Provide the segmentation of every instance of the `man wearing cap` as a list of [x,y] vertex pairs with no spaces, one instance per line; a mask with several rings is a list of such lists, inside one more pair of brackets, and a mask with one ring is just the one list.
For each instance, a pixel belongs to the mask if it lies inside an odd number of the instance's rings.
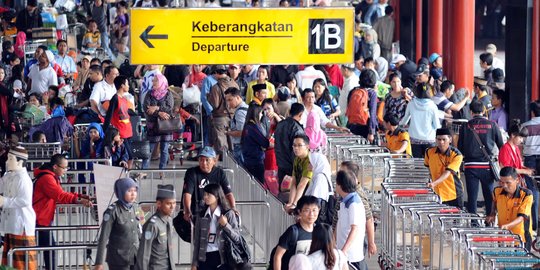
[[135,270],[171,270],[176,268],[173,259],[173,240],[172,242],[173,226],[172,216],[176,205],[176,193],[172,184],[167,185],[158,185],[157,196],[156,195],[157,210],[155,214],[144,224],[143,229],[142,237],[140,241],[137,257]]
[[430,174],[432,180],[427,186],[433,189],[436,194],[439,195],[443,203],[452,206],[463,208],[463,185],[460,179],[460,174],[459,172],[463,157],[459,150],[450,145],[452,140],[452,135],[449,129],[443,128],[436,130],[436,146],[428,148],[425,153],[424,160],[424,165],[429,168]]
[[241,148],[241,139],[243,128],[244,126],[248,108],[248,105],[242,100],[241,91],[237,88],[231,87],[225,91],[225,96],[227,103],[228,107],[232,110],[234,110],[234,114],[231,120],[230,125],[230,129],[226,133],[231,139],[233,154],[235,159],[239,164],[243,164],[243,160]]
[[229,110],[225,97],[225,91],[230,88],[238,88],[236,82],[229,77],[226,74],[219,78],[217,83],[212,87],[208,96],[208,101],[213,108],[212,113],[211,138],[212,138],[211,144],[213,145],[219,156],[222,156],[223,152],[233,147],[229,145],[227,135],[226,133],[230,126],[230,121],[233,111]]
[[209,134],[210,130],[210,125],[213,107],[208,100],[208,96],[212,88],[218,81],[221,78],[227,77],[226,70],[224,65],[213,65],[211,68],[211,76],[205,77],[201,90],[201,101],[203,108],[203,143],[204,146],[209,145],[211,142]]
[[[35,235],[35,225],[36,215],[32,206],[33,185],[25,166],[28,156],[27,151],[23,148],[18,146],[9,150],[7,157],[6,166],[7,172],[0,180],[0,209],[1,207],[0,231],[4,236],[4,242],[2,258],[2,264],[7,266],[7,253],[11,248],[36,246]],[[24,252],[19,252],[15,253],[13,267],[17,269],[37,269],[37,256],[35,251],[28,254],[28,258],[26,261]],[[29,268],[24,268],[27,261]]]
[[[480,101],[476,100],[471,102],[470,107],[473,117],[467,124],[462,126],[459,136],[458,147],[464,155],[464,168],[467,191],[467,212],[477,214],[477,200],[480,183],[482,186],[482,191],[486,209],[486,215],[490,215],[493,189],[496,185],[495,180],[495,174],[499,172],[492,172],[489,161],[494,159],[498,152],[495,148],[500,149],[504,143],[498,125],[484,117],[484,106]],[[483,154],[482,148],[486,151],[490,159]]]
[[[36,214],[36,223],[37,227],[50,227],[54,218],[57,203],[66,204],[81,204],[87,207],[91,207],[92,203],[87,195],[69,192],[65,192],[60,184],[60,180],[66,173],[69,169],[68,165],[68,161],[62,154],[56,154],[51,157],[50,162],[43,165],[38,168],[34,169],[34,193],[32,199],[32,205]],[[38,243],[40,247],[54,246],[55,242],[51,232],[43,232],[38,235]],[[50,251],[51,255],[49,255],[49,251],[45,251],[44,254],[46,269],[55,269],[55,258],[54,251]]]
[[266,66],[260,65],[257,70],[257,74],[258,78],[257,79],[250,82],[247,87],[246,91],[246,95],[245,99],[246,103],[250,104],[254,97],[254,86],[257,85],[264,85],[268,92],[267,97],[268,98],[273,98],[275,95],[275,86],[271,83],[268,80],[268,66]]
[[58,85],[58,79],[55,70],[50,66],[54,58],[51,51],[47,50],[39,56],[38,60],[38,64],[31,66],[28,77],[29,81],[27,84],[30,88],[28,92],[28,95],[35,93],[42,95],[47,92],[50,85]]
[[394,65],[396,69],[400,71],[402,75],[402,84],[403,88],[408,88],[412,89],[415,84],[416,78],[414,74],[417,69],[417,65],[412,61],[408,59],[403,55],[402,54],[398,54],[393,56],[392,61],[392,65]]
[[241,97],[245,97],[246,90],[247,88],[247,84],[242,78],[240,75],[241,73],[240,65],[232,64],[228,66],[228,70],[227,72],[228,76],[236,82],[240,91],[240,93]]
[[206,146],[200,151],[198,159],[199,165],[195,167],[189,168],[186,172],[184,179],[183,196],[182,202],[184,207],[184,219],[188,220],[199,213],[202,209],[204,205],[203,195],[205,186],[212,183],[219,184],[222,188],[231,208],[235,210],[235,199],[228,181],[224,170],[220,167],[216,167],[217,155],[213,148]]
[[430,81],[430,70],[428,65],[420,64],[418,67],[414,74],[414,75],[416,78],[416,82],[417,84],[424,83],[430,83],[428,84],[433,85]]
[[444,76],[443,71],[443,60],[442,56],[437,53],[432,53],[429,58],[429,62],[432,66],[430,71],[430,75],[436,80],[440,80],[442,81]]
[[20,11],[17,16],[16,21],[16,27],[19,32],[25,32],[27,40],[32,39],[32,29],[34,28],[43,27],[43,21],[40,12],[37,8],[38,0],[28,0],[27,3],[26,9]]
[[474,91],[475,95],[473,99],[474,102],[474,100],[478,100],[484,105],[485,115],[489,115],[489,111],[493,108],[491,102],[491,96],[489,96],[488,91],[487,81],[481,78],[475,76],[474,81]]

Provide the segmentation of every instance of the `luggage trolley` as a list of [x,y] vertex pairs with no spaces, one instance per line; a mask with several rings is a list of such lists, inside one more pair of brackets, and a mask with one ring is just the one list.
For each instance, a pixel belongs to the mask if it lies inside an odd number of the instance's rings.
[[413,225],[413,233],[418,236],[419,240],[417,244],[414,248],[412,254],[414,263],[413,268],[418,269],[429,269],[431,257],[432,252],[434,252],[431,248],[431,231],[429,217],[432,214],[452,214],[456,215],[464,212],[462,212],[459,208],[444,205],[446,208],[436,209],[424,209],[416,211],[412,217]]
[[[381,264],[388,269],[392,269],[401,268],[405,262],[398,260],[398,253],[402,254],[404,253],[397,250],[396,241],[397,236],[396,232],[400,223],[395,220],[399,217],[398,205],[408,203],[423,203],[430,202],[439,203],[440,201],[439,197],[431,190],[426,188],[420,188],[417,186],[414,188],[395,188],[389,185],[383,186],[384,199],[381,208],[381,217],[384,225],[382,230],[382,234],[390,237],[385,239],[386,244],[381,259]],[[400,235],[404,234],[402,230]]]
[[359,179],[361,185],[368,195],[372,208],[373,212],[380,212],[381,208],[381,185],[385,177],[385,171],[384,162],[385,158],[399,157],[403,157],[403,154],[377,153],[373,154],[369,153],[360,154],[353,156],[353,160],[357,160],[360,167],[360,174]]
[[[466,243],[466,235],[471,233],[491,235],[508,235],[511,233],[506,230],[502,230],[496,227],[482,227],[478,228],[451,228],[450,230],[452,235],[453,243],[452,254],[457,254],[457,268],[454,269],[462,270],[470,268],[470,261],[474,258],[470,257],[474,254],[469,253],[471,249],[486,250],[492,250],[492,247],[473,247],[470,249],[467,248]],[[456,266],[456,264],[453,265]]]
[[442,213],[455,210],[454,209],[442,204],[435,202],[425,202],[419,206],[400,206],[399,210],[403,212],[403,217],[401,221],[404,229],[402,240],[405,244],[402,255],[405,259],[405,269],[411,269],[416,266],[420,265],[420,258],[414,254],[420,254],[421,236],[416,230],[414,220],[417,211],[432,211]]
[[469,252],[473,247],[488,248],[492,248],[492,250],[501,250],[501,248],[523,248],[523,244],[521,240],[519,235],[511,234],[511,232],[507,230],[503,230],[499,231],[495,231],[488,234],[469,233],[465,235],[465,244],[466,250],[465,254],[469,255],[466,261],[467,266],[466,269],[484,269],[480,268],[474,265],[479,265],[480,258],[478,254]]
[[540,267],[540,258],[532,254],[528,254],[526,255],[500,256],[484,255],[480,255],[479,265],[477,269],[502,269],[531,269]]
[[[434,252],[432,254],[431,265],[431,269],[458,269],[459,255],[459,250],[454,249],[454,238],[453,229],[462,228],[486,228],[484,218],[475,214],[463,213],[461,215],[455,216],[431,215],[431,230],[432,250],[437,250],[436,246],[439,245],[438,250],[443,250],[445,251],[438,254]],[[439,261],[438,265],[435,261]]]
[[338,134],[341,136],[328,136],[327,141],[328,143],[326,149],[325,154],[330,162],[331,168],[332,168],[332,172],[337,171],[338,164],[333,162],[337,159],[337,150],[336,145],[350,145],[348,146],[356,145],[365,145],[368,143],[366,139],[360,136],[351,135],[346,133],[347,136],[342,136],[346,134]]

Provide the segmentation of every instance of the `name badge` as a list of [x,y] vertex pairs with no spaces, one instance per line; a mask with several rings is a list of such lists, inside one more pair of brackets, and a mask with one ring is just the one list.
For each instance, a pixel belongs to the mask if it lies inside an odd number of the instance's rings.
[[213,234],[209,234],[208,241],[208,243],[213,244],[215,243],[216,238],[216,234],[212,233]]

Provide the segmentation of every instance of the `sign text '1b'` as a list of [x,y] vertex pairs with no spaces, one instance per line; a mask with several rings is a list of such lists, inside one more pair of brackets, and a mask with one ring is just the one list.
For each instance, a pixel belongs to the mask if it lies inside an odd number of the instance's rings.
[[344,19],[309,19],[309,54],[340,54],[344,53],[345,40],[344,39]]

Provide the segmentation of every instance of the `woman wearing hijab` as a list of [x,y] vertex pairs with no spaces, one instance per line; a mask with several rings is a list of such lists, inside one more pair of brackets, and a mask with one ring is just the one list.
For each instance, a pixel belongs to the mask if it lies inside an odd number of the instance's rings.
[[307,117],[305,132],[308,137],[309,137],[310,141],[310,150],[317,151],[321,148],[325,147],[327,142],[327,136],[325,132],[321,129],[320,124],[320,119],[317,113],[310,111]]
[[[332,187],[331,180],[331,167],[328,160],[324,154],[320,152],[313,152],[309,153],[309,160],[312,170],[313,175],[311,181],[306,189],[304,196],[313,196],[319,199],[321,212],[320,210],[319,215],[317,221],[320,222],[331,224],[332,221],[328,219],[330,219],[327,215],[327,207],[330,195],[332,197],[334,191]],[[310,144],[311,146],[311,139]]]
[[[116,181],[114,187],[114,191],[118,200],[109,206],[104,213],[100,233],[95,266],[94,270],[104,270],[103,263],[105,260],[108,265],[108,269],[133,269],[139,245],[139,241],[141,234],[141,229],[139,217],[137,214],[138,208],[134,201],[137,199],[138,187],[137,183],[131,178],[121,178]],[[105,248],[108,251],[104,259]]]
[[76,156],[81,159],[85,159],[92,158],[90,159],[100,158],[103,148],[103,143],[105,135],[101,126],[101,124],[97,123],[90,123],[87,132],[86,138],[82,142],[82,144],[79,148],[79,141],[76,132],[75,135],[75,141],[74,139]]
[[[174,102],[173,95],[168,90],[168,82],[164,75],[158,73],[154,76],[153,83],[153,87],[150,93],[146,97],[144,101],[144,111],[146,112],[147,130],[147,138],[150,142],[151,153],[159,142],[160,148],[160,156],[159,169],[166,167],[169,155],[168,150],[169,142],[173,140],[173,133],[160,133],[157,126],[158,118],[164,120],[169,119],[175,115],[173,115],[174,107]],[[149,160],[145,160],[143,163],[143,168],[148,168]]]
[[362,55],[364,59],[370,57],[374,59],[376,59],[380,57],[381,52],[380,45],[376,42],[378,42],[378,36],[375,30],[374,29],[370,29],[366,31],[364,39],[362,41],[362,46],[361,44],[362,51]]
[[195,64],[191,66],[191,70],[190,75],[186,77],[184,84],[188,87],[193,87],[191,86],[195,85],[200,89],[202,89],[203,80],[205,79],[207,75],[203,72],[202,71],[202,65],[197,65]]

